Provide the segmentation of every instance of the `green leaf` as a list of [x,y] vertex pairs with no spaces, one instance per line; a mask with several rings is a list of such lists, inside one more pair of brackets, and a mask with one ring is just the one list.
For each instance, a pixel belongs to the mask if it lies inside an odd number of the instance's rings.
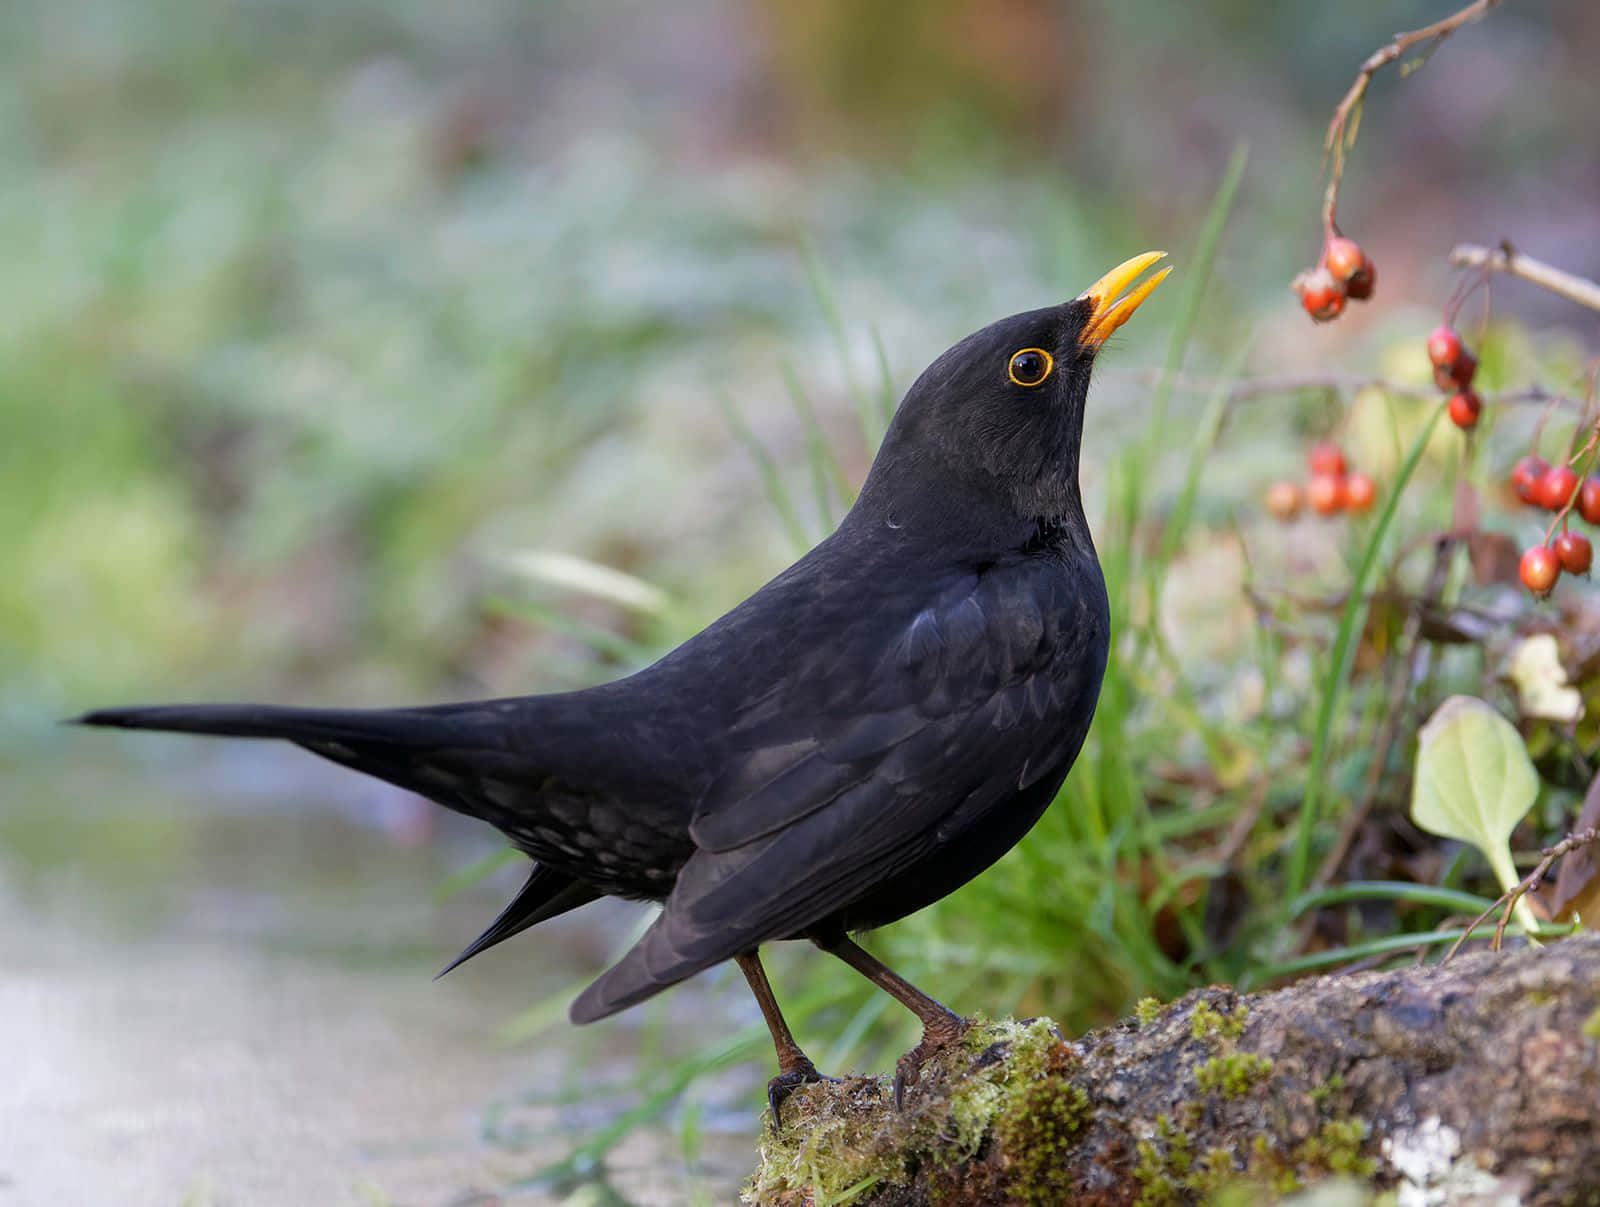
[[[1412,820],[1421,828],[1439,836],[1469,842],[1483,851],[1503,889],[1509,892],[1519,881],[1509,846],[1509,836],[1534,803],[1538,793],[1538,778],[1519,732],[1491,706],[1473,697],[1453,696],[1444,701],[1420,731],[1411,810]],[[1530,929],[1536,923],[1524,900],[1518,899],[1517,919]]]

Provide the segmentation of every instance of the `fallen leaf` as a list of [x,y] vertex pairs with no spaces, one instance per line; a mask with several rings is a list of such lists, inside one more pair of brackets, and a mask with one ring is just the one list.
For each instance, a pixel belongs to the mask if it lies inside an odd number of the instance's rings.
[[1565,722],[1577,722],[1584,714],[1582,694],[1569,684],[1568,675],[1561,661],[1559,644],[1553,634],[1541,633],[1524,638],[1513,650],[1509,660],[1508,675],[1517,688],[1519,707],[1523,715]]
[[[1596,859],[1595,845],[1591,844],[1571,851],[1562,857],[1550,905],[1550,912],[1557,922],[1566,922],[1578,918],[1585,919],[1591,927],[1600,917],[1600,865]],[[1597,775],[1588,788],[1583,806],[1573,827],[1574,833],[1600,826],[1600,775]]]

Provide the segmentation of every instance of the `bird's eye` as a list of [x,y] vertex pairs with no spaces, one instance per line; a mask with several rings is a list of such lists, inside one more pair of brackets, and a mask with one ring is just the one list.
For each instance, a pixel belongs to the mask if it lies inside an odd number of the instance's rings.
[[1037,348],[1026,348],[1013,353],[1008,366],[1008,375],[1011,381],[1019,386],[1032,387],[1042,384],[1053,370],[1053,358],[1047,351]]

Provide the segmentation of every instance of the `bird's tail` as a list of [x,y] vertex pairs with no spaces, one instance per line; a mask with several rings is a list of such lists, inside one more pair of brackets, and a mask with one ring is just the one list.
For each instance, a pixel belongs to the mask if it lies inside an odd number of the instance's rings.
[[454,706],[408,709],[354,710],[295,708],[248,704],[209,704],[119,708],[92,711],[72,720],[83,725],[222,736],[287,740],[340,764],[404,787],[459,811],[481,817],[485,814],[472,772],[479,756],[499,745],[492,728],[470,709]]
[[[284,739],[335,762],[414,791],[459,812],[491,822],[516,843],[526,819],[512,804],[498,802],[485,785],[496,778],[508,783],[538,782],[537,760],[515,738],[537,728],[536,698],[408,709],[372,710],[305,709],[246,704],[156,706],[97,710],[73,719],[85,725],[233,737]],[[481,936],[443,970],[450,969],[525,929],[596,899],[601,893],[546,866],[535,864],[521,892]]]

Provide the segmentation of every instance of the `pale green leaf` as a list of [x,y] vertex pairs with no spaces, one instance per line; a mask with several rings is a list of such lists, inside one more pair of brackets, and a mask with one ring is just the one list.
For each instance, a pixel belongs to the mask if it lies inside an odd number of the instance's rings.
[[[1430,833],[1471,843],[1483,851],[1503,889],[1510,890],[1519,880],[1509,847],[1509,835],[1533,805],[1538,792],[1538,778],[1520,734],[1502,715],[1478,698],[1455,695],[1444,701],[1420,731],[1410,816],[1417,825]],[[1520,900],[1518,916],[1526,927],[1534,921]]]

